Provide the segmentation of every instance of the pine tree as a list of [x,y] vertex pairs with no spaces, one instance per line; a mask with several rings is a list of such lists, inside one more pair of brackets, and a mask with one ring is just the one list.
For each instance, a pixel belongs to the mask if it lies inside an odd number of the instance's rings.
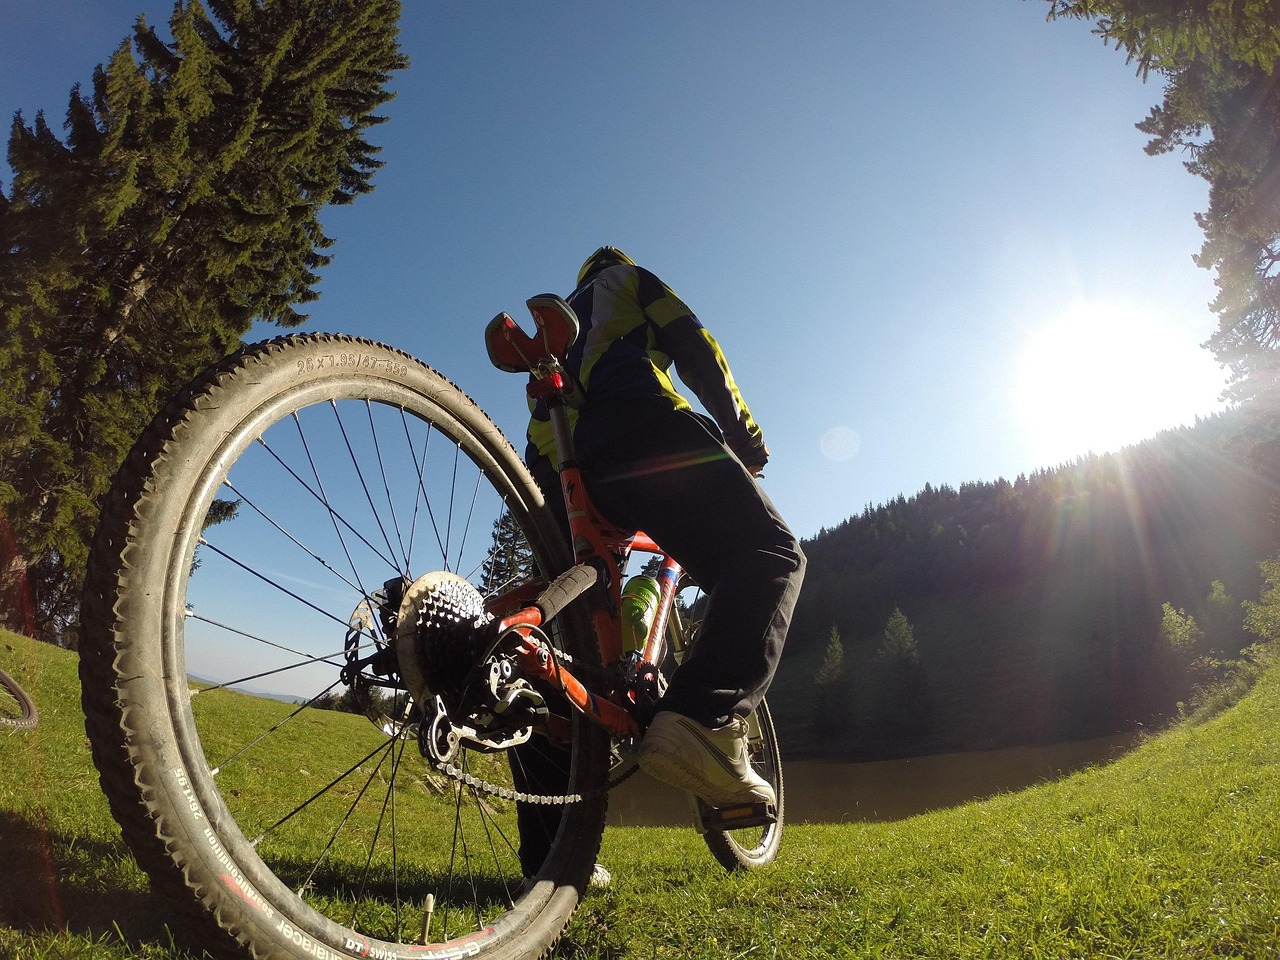
[[1199,0],[1050,0],[1050,16],[1094,20],[1095,33],[1124,52],[1144,79],[1153,73],[1165,82],[1163,101],[1137,127],[1152,138],[1145,149],[1150,155],[1179,151],[1187,157],[1186,168],[1209,183],[1208,210],[1196,216],[1205,238],[1196,263],[1215,272],[1218,293],[1212,305],[1220,324],[1207,345],[1231,373],[1230,397],[1251,407],[1254,414],[1246,434],[1258,467],[1271,477],[1280,473],[1280,189],[1280,5],[1271,0],[1236,0],[1230,3]]
[[887,622],[870,668],[871,680],[874,690],[868,706],[875,718],[878,731],[892,752],[914,752],[919,744],[926,739],[933,720],[933,713],[926,690],[920,655],[912,626],[900,608],[895,607]]
[[889,666],[910,667],[918,666],[920,659],[918,648],[911,625],[900,609],[895,607],[886,625],[882,642],[876,653],[876,660]]
[[368,192],[380,163],[365,136],[382,118],[374,112],[393,96],[386,88],[391,72],[408,65],[397,46],[399,0],[176,0],[166,40],[139,18],[132,35],[94,75],[92,92],[72,89],[62,141],[40,112],[30,124],[16,114],[7,155],[14,175],[9,196],[0,195],[0,499],[25,558],[41,634],[72,643],[76,600],[100,499],[130,444],[163,401],[202,367],[234,347],[256,319],[291,327],[306,318],[295,308],[317,298],[314,287],[333,241],[321,230],[320,211]]
[[531,546],[512,515],[505,511],[493,525],[492,542],[481,572],[481,590],[486,596],[499,593],[533,576],[536,566]]
[[814,679],[816,688],[813,706],[813,720],[819,734],[841,731],[847,727],[849,719],[846,696],[843,688],[844,660],[844,648],[838,628],[833,624],[831,628],[823,662]]
[[843,677],[844,655],[843,643],[838,629],[834,624],[830,632],[823,662],[814,679],[820,689],[830,688]]

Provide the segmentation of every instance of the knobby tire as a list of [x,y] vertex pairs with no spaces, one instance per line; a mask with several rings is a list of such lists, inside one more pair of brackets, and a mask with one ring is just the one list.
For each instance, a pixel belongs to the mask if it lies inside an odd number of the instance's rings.
[[[442,568],[498,593],[510,565],[530,562],[552,577],[572,562],[535,483],[498,428],[453,384],[406,354],[369,341],[333,335],[304,335],[249,346],[206,371],[169,403],[135,444],[106,499],[90,557],[83,602],[80,670],[86,725],[103,789],[135,858],[206,949],[220,957],[481,957],[505,960],[546,956],[585,891],[604,827],[608,737],[575,716],[568,750],[556,753],[567,777],[553,792],[584,796],[554,817],[549,855],[532,881],[521,875],[516,806],[441,777],[419,754],[400,689],[375,687],[377,676],[354,685],[379,697],[374,723],[355,715],[321,714],[296,702],[340,690],[345,635],[375,653],[388,642],[377,612],[382,585]],[[583,664],[600,663],[585,614],[572,608],[558,619],[553,639]],[[486,782],[512,777],[517,755],[464,750],[458,762]],[[497,530],[513,523],[519,534],[499,556]],[[420,945],[426,895],[435,897],[425,946]]]
[[0,696],[5,700],[3,712],[0,716],[0,726],[12,729],[31,729],[37,727],[39,715],[33,700],[20,684],[4,671],[0,671],[0,688],[4,689]]

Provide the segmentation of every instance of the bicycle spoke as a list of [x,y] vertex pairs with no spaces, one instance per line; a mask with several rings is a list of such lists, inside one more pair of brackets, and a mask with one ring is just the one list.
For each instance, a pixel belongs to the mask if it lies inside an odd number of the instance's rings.
[[[250,840],[251,845],[256,846],[271,833],[302,812],[361,767],[360,766],[379,753],[390,749],[395,741],[388,741],[379,745],[320,789],[316,791],[306,800],[277,820]],[[341,823],[334,830],[325,848],[326,852],[331,846],[356,805],[354,800]],[[375,775],[376,771],[367,780],[357,797],[357,802]],[[308,877],[309,881],[314,874],[316,867],[312,867],[312,873]]]
[[[371,514],[381,533],[389,554],[395,555],[395,549],[392,545],[377,507],[375,506],[361,467],[359,459],[352,448],[350,439],[347,434],[346,427],[339,414],[336,402],[331,400],[329,404],[354,468],[366,501],[371,510]],[[403,574],[405,568],[399,568]]]
[[[359,904],[364,900],[371,871],[374,857],[380,835],[389,810],[392,834],[391,850],[392,864],[393,901],[395,910],[395,930],[400,929],[400,903],[398,891],[398,876],[396,858],[394,802],[394,785],[399,766],[400,756],[394,756],[392,763],[392,774],[382,801],[373,838],[370,843],[350,922],[352,926],[356,925]],[[394,743],[387,756],[395,754]],[[385,755],[379,763],[378,770],[386,759]],[[403,755],[404,745],[400,744],[400,754]]]
[[461,535],[458,551],[459,558],[465,554],[467,536],[470,530],[471,523],[474,513],[477,499],[480,493],[483,474],[478,471],[475,484],[466,518]]
[[[300,419],[295,412],[293,419],[296,427],[319,491],[321,499],[327,511],[353,574],[359,583],[359,574],[345,538],[338,523],[336,512],[333,507],[320,477],[319,470],[312,452]],[[361,586],[361,594],[368,594]]]
[[431,425],[424,431],[422,459],[418,457],[410,432],[407,413],[402,406],[400,410],[400,418],[406,441],[405,445],[414,469],[413,508],[411,514],[409,541],[410,549],[406,553],[406,569],[412,569],[412,548],[416,541],[416,535],[419,513],[425,497],[425,484],[424,475],[426,451],[431,435]]
[[396,804],[394,787],[400,772],[406,744],[402,743],[393,764],[393,772],[388,784],[388,794],[390,798],[390,813],[391,841],[390,848],[393,885],[394,928],[397,932],[402,928],[399,863],[399,847],[397,831]]
[[457,472],[458,462],[461,452],[459,448],[454,448],[453,468],[450,480],[449,491],[448,517],[447,521],[444,553],[446,560],[445,570],[453,570],[449,564],[451,540],[451,536],[453,528],[453,518],[454,502],[457,486]]
[[[305,480],[262,438],[258,438],[259,445],[306,490],[308,494],[323,506],[335,524],[340,524],[345,528],[371,551],[378,554],[377,548],[365,538],[355,526],[344,518],[326,499],[322,492],[318,492]],[[397,564],[389,558],[382,556],[383,561],[390,568],[397,569]],[[338,539],[342,539],[340,531]]]
[[[500,823],[495,818],[483,817],[482,823],[492,862],[498,864],[503,858],[504,854],[500,854],[494,838],[495,833],[505,846],[508,854],[518,854],[517,847],[511,843]],[[503,891],[509,904],[513,902],[510,890],[504,882]]]
[[[320,663],[341,667],[343,665],[335,662],[329,658],[343,656],[346,651],[342,650],[324,654],[314,655],[305,652],[247,632],[188,610],[186,617],[218,628],[275,649],[294,654],[303,659],[299,662],[276,671],[295,669],[303,666]],[[217,684],[209,689],[228,687],[257,677],[244,677]],[[355,650],[363,650],[373,646],[373,642],[359,645]]]
[[237,498],[248,505],[269,524],[319,564],[322,568],[331,573],[357,593],[361,592],[360,588],[324,559],[288,531],[279,523],[260,508],[248,497],[243,494],[229,480],[224,482],[224,486],[236,494]]
[[[426,508],[437,546],[442,556],[447,558],[448,552],[446,541],[441,538],[439,525],[436,519],[434,510],[425,486],[425,474],[432,430],[428,429],[424,440],[421,460],[416,460],[417,467],[418,495]],[[408,439],[408,430],[406,421],[406,436]],[[448,569],[446,561],[442,569]]]
[[390,487],[378,432],[374,424],[372,404],[366,399],[365,408],[369,426],[369,437],[373,444],[390,516],[403,564],[400,570],[405,571],[411,570],[410,560],[403,532],[401,530],[393,496]]
[[[223,558],[277,590],[325,617],[345,627],[348,624],[339,617],[308,600],[269,577],[237,559],[208,541],[201,536],[199,543],[213,551]],[[365,599],[370,599],[366,593]]]
[[264,741],[267,737],[276,732],[305,709],[311,706],[314,702],[337,686],[340,681],[336,680],[330,686],[309,700],[301,704],[290,714],[221,762],[211,767],[210,774],[215,777],[219,775],[222,769],[242,756],[255,746]]
[[474,791],[460,783],[456,787],[454,847],[451,852],[450,869],[450,900],[453,900],[454,891],[452,886],[458,845],[461,846],[463,864],[465,868],[465,875],[463,879],[469,887],[471,893],[470,902],[475,914],[475,925],[478,930],[483,920],[479,910],[480,899],[467,842],[466,832],[462,825],[462,797],[468,793],[474,796]]

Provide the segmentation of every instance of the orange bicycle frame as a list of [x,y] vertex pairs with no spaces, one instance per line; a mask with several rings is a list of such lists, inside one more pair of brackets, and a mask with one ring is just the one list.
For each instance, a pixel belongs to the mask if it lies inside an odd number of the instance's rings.
[[[508,314],[501,314],[490,323],[485,339],[494,365],[510,372],[529,372],[528,396],[547,405],[560,462],[559,479],[569,522],[569,533],[576,567],[594,569],[605,590],[605,598],[591,604],[591,616],[603,665],[619,662],[623,658],[620,615],[622,571],[632,549],[662,556],[657,578],[661,597],[640,659],[643,664],[656,665],[665,657],[667,628],[682,569],[646,534],[621,531],[607,521],[590,503],[576,462],[567,411],[581,397],[576,386],[559,361],[577,335],[577,319],[560,298],[548,295],[528,301],[541,336],[528,337]],[[620,737],[637,736],[641,731],[634,714],[624,706],[595,694],[533,637],[532,630],[549,618],[536,602],[506,615],[498,623],[499,632],[515,629],[523,638],[515,650],[523,670],[558,688],[577,710]],[[545,584],[524,584],[498,598],[492,605],[497,610],[511,610],[514,599],[526,597]]]

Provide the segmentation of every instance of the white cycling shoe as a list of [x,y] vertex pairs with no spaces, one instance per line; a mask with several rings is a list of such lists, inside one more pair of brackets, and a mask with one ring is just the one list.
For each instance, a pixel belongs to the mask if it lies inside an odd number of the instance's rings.
[[611,872],[600,863],[595,863],[588,882],[588,889],[601,891],[609,889],[612,884],[612,877]]
[[660,711],[655,716],[640,745],[638,762],[641,768],[652,777],[695,795],[713,807],[735,806],[763,802],[776,805],[776,795],[772,786],[755,772],[750,763],[747,750],[747,720],[737,716],[722,727],[711,729],[683,715],[669,711]]

